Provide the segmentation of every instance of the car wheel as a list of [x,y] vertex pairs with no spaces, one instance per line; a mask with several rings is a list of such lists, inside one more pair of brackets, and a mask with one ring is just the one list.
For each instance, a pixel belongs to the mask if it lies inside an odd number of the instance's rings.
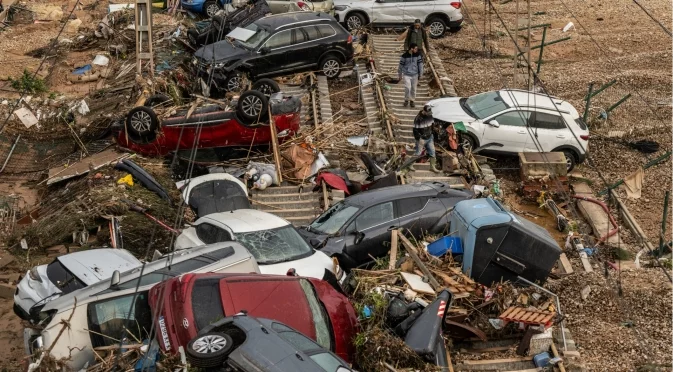
[[431,38],[438,38],[442,37],[445,33],[447,29],[447,25],[445,21],[438,17],[433,17],[425,23],[428,25],[428,32]]
[[205,2],[203,7],[204,7],[205,12],[208,17],[212,17],[221,9],[216,1],[208,1],[206,2]]
[[346,18],[345,21],[346,26],[349,31],[361,28],[362,27],[366,24],[366,21],[365,16],[358,12],[357,12],[349,14]]
[[325,76],[329,79],[333,79],[338,77],[340,73],[341,67],[341,61],[336,57],[331,55],[326,57],[322,60],[320,64],[320,68]]
[[243,92],[239,98],[237,106],[237,115],[246,123],[251,124],[260,121],[264,121],[268,115],[268,100],[264,94],[254,90]]
[[567,172],[571,172],[574,168],[576,164],[576,158],[574,152],[569,150],[564,150],[563,153],[566,159],[567,171]]
[[462,145],[464,151],[470,151],[474,150],[477,146],[476,140],[471,135],[467,134],[462,134],[461,137],[461,147]]
[[188,344],[186,351],[186,357],[188,361],[193,367],[202,368],[210,368],[217,367],[222,365],[227,355],[232,351],[234,344],[232,337],[224,333],[216,332],[210,332],[192,339]]
[[231,92],[236,92],[241,90],[242,79],[240,74],[238,73],[232,73],[227,78],[225,82],[225,87],[226,91]]
[[144,103],[143,106],[152,108],[156,106],[160,105],[171,100],[171,98],[166,95],[162,94],[156,94],[147,98]]
[[280,88],[277,82],[271,79],[264,78],[257,81],[253,84],[251,90],[259,91],[269,98],[271,95],[280,91]]
[[147,140],[155,134],[155,131],[158,127],[158,119],[156,113],[150,107],[141,106],[133,108],[127,115],[126,126],[127,130],[130,135],[130,138],[138,138]]

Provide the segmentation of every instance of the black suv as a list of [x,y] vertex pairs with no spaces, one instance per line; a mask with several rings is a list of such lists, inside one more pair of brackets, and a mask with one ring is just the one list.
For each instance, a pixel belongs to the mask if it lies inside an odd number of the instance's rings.
[[197,76],[201,79],[203,84],[210,82],[210,87],[220,91],[236,91],[240,89],[242,74],[247,74],[248,79],[252,80],[305,71],[322,71],[329,79],[338,77],[343,65],[353,59],[352,37],[330,14],[311,12],[291,12],[282,14],[268,16],[257,20],[244,28],[236,28],[228,35],[227,39],[201,47],[194,55],[192,62],[197,67]]

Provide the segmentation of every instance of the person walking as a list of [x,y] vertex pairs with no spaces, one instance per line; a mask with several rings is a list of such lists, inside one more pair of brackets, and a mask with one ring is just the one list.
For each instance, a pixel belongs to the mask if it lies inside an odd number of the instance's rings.
[[416,19],[413,25],[409,27],[406,31],[399,36],[397,40],[400,41],[404,40],[404,50],[408,50],[411,44],[416,44],[419,48],[421,55],[422,53],[422,47],[425,43],[427,39],[427,35],[425,29],[424,29],[420,19]]
[[[415,148],[415,156],[420,156],[424,148],[425,149],[430,163],[430,170],[435,173],[439,173],[441,171],[435,167],[437,164],[432,129],[434,123],[434,119],[432,115],[432,110],[429,105],[425,105],[421,111],[417,115],[414,120],[413,127],[413,136],[416,141]],[[409,168],[410,170],[415,171],[413,164]]]
[[404,82],[405,90],[404,103],[404,107],[408,106],[415,107],[415,98],[418,81],[423,74],[423,60],[422,55],[418,51],[418,45],[413,43],[409,45],[409,49],[401,56],[398,70],[399,80]]

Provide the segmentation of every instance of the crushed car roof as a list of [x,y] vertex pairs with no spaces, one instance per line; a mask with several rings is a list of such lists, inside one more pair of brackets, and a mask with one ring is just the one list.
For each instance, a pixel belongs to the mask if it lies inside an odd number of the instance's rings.
[[426,195],[433,195],[440,191],[433,187],[433,183],[412,183],[414,184],[396,185],[372,190],[359,193],[349,197],[345,200],[347,204],[351,205],[362,206],[371,205],[407,197],[414,197]]
[[275,215],[261,211],[252,209],[240,209],[228,212],[213,213],[203,217],[203,222],[209,220],[218,222],[227,226],[235,233],[268,230],[290,225],[289,222]]
[[254,22],[255,23],[263,28],[276,29],[298,23],[305,25],[312,22],[335,22],[334,18],[327,13],[317,12],[307,12],[301,11],[299,12],[291,12],[266,16]]
[[122,249],[115,249],[99,248],[76,252],[58,257],[58,261],[87,285],[93,284],[110,277],[115,270],[122,272],[129,270],[141,265],[140,261],[127,251]]

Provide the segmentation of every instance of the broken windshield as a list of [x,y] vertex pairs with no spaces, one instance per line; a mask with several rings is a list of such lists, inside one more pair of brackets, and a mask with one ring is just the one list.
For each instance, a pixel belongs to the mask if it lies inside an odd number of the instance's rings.
[[466,104],[471,112],[479,119],[485,118],[502,111],[503,111],[509,107],[503,100],[498,92],[486,92],[488,93],[477,94],[466,99]]
[[347,204],[343,202],[339,202],[326,211],[309,225],[310,230],[330,235],[335,233],[340,230],[343,225],[354,215],[355,215],[360,208]]
[[245,41],[240,40],[235,38],[235,43],[242,46],[247,49],[253,49],[260,45],[270,34],[264,29],[258,26],[254,23],[253,23],[243,28],[255,33]]
[[295,260],[310,256],[314,251],[299,234],[292,225],[287,225],[276,229],[248,232],[234,233],[236,240],[244,246],[255,258],[259,265],[278,263]]

